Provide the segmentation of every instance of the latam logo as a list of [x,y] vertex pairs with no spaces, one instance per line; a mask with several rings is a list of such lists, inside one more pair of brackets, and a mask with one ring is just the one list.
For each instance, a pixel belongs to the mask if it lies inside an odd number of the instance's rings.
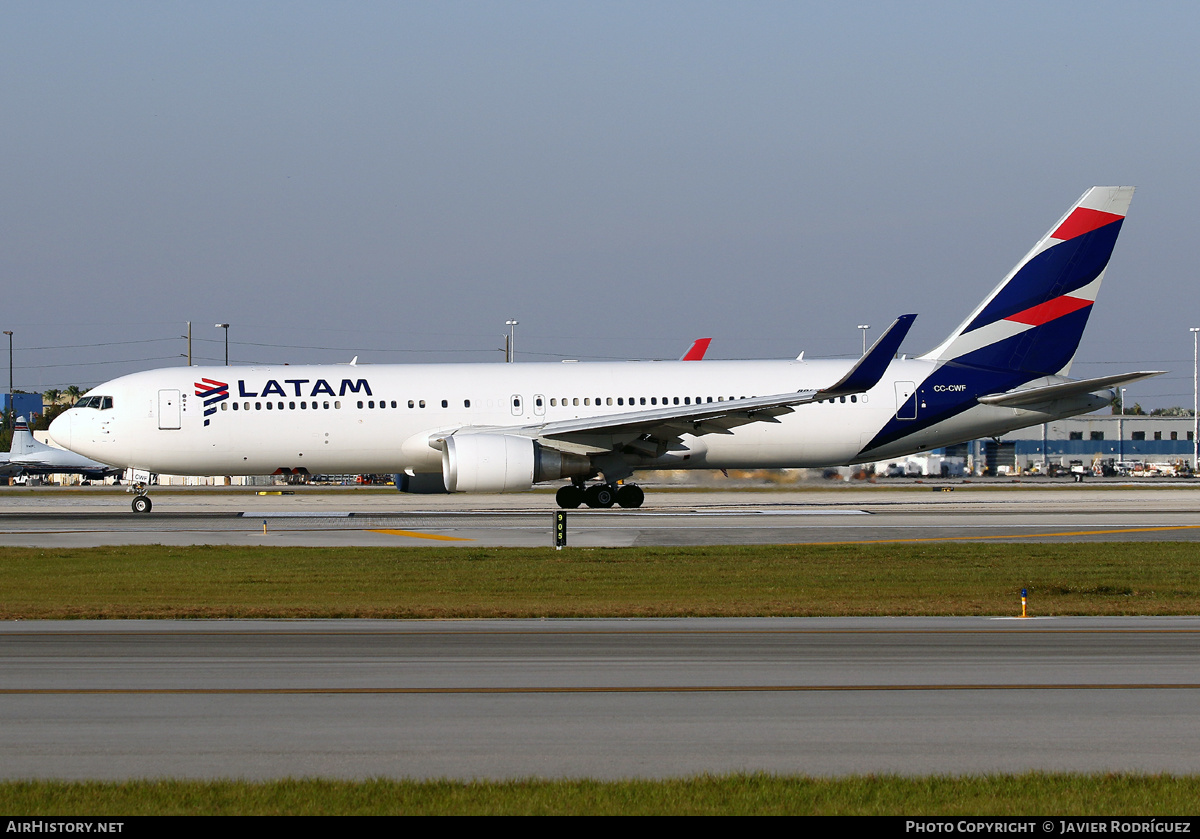
[[268,379],[262,387],[261,392],[247,390],[246,380],[238,380],[238,398],[252,398],[276,395],[282,397],[294,396],[299,397],[316,397],[321,395],[334,396],[344,396],[350,393],[361,393],[372,397],[372,391],[367,379],[341,379],[340,386],[336,386],[325,379],[283,379],[286,389],[278,380]]
[[206,378],[202,378],[200,382],[195,382],[195,395],[203,399],[204,411],[204,426],[208,426],[210,422],[209,417],[217,411],[216,405],[229,398],[229,387],[228,383]]

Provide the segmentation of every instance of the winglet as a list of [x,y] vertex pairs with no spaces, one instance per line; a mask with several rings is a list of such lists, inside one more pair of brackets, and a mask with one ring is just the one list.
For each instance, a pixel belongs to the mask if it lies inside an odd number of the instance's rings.
[[681,357],[680,361],[698,361],[703,359],[708,349],[712,339],[710,338],[700,338],[695,340],[686,353]]
[[839,382],[818,392],[815,397],[819,399],[867,391],[876,385],[886,371],[916,318],[916,314],[905,314],[896,319],[871,346],[866,353]]

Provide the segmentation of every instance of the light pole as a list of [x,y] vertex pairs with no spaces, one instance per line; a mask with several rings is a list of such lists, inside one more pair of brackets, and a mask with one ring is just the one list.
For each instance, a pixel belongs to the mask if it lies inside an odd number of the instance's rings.
[[861,324],[856,327],[862,332],[862,355],[865,356],[866,350],[867,331],[870,329],[870,325],[865,324]]
[[225,366],[229,366],[228,339],[228,331],[230,324],[228,323],[216,323],[215,327],[225,329]]
[[10,381],[9,388],[10,402],[13,391],[13,331],[5,330],[3,334],[8,335],[10,364]]
[[[8,336],[10,365],[9,363],[10,372],[9,395],[8,405],[9,409],[12,413],[12,417],[15,418],[15,407],[13,404],[13,331],[5,330],[4,334]],[[12,424],[10,420],[10,428]]]
[[1118,440],[1119,444],[1118,453],[1118,462],[1124,462],[1123,451],[1123,418],[1126,410],[1125,401],[1127,388],[1119,388],[1121,404],[1121,412],[1118,419]]
[[508,345],[507,362],[511,363],[515,361],[515,327],[520,322],[514,319],[510,319],[505,322],[510,328],[510,333]]
[[1197,364],[1197,337],[1200,332],[1200,327],[1188,328],[1193,335],[1194,352],[1193,357],[1193,458],[1192,464],[1193,474],[1200,470],[1200,413],[1198,413]]

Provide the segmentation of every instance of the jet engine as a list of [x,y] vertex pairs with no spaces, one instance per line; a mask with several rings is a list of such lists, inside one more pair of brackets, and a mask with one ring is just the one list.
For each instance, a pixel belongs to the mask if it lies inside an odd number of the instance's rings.
[[452,492],[512,492],[529,490],[534,483],[568,477],[588,477],[593,471],[587,456],[563,453],[544,447],[527,437],[501,434],[466,434],[446,437],[443,453],[443,477],[446,490]]

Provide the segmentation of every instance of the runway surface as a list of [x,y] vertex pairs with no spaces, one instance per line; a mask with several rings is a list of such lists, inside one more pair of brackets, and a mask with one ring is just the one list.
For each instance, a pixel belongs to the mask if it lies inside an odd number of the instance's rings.
[[0,776],[6,778],[300,777],[370,778],[667,777],[742,770],[825,775],[856,773],[969,773],[1030,770],[1200,772],[1200,618],[1052,619],[897,618],[893,619],[819,619],[386,622],[364,621],[252,622],[10,622],[0,627]]
[[[1200,485],[1093,486],[1051,485],[1041,487],[948,484],[905,488],[867,487],[820,491],[755,491],[687,492],[651,489],[641,510],[575,510],[568,513],[568,545],[584,547],[654,545],[755,544],[937,540],[983,540],[1055,542],[1181,540],[1200,540]],[[133,514],[124,493],[42,489],[32,493],[11,490],[0,493],[0,545],[83,546],[115,544],[376,545],[543,546],[553,543],[555,507],[552,496],[542,493],[499,496],[418,496],[349,490],[299,491],[292,495],[258,495],[251,491],[153,492],[154,512]]]

